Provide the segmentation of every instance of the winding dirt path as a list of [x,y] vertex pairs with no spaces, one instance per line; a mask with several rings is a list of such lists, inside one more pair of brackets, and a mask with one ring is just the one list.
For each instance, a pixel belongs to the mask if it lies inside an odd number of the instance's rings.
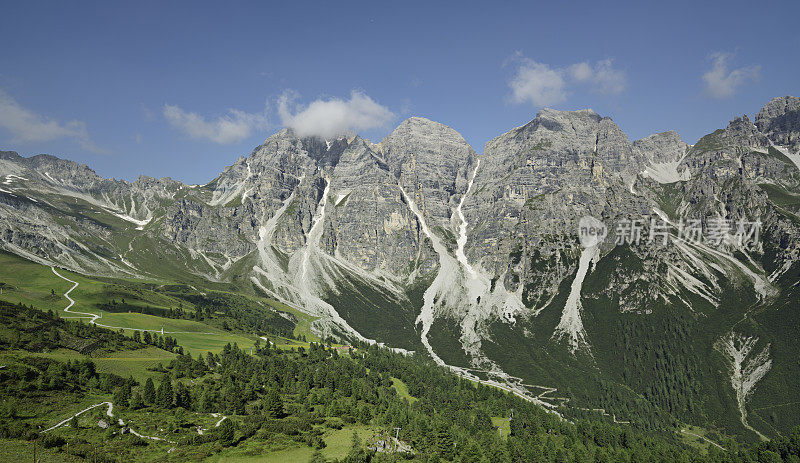
[[[65,425],[74,418],[84,413],[101,406],[106,405],[108,406],[106,414],[110,419],[113,419],[113,402],[106,401],[91,406],[76,413],[68,418],[49,428],[45,429],[42,433],[46,433],[54,429],[56,429]],[[159,437],[143,435],[130,428],[129,429],[130,433],[140,438],[158,441],[164,441],[172,443],[176,443]],[[121,418],[117,420],[120,426],[125,426],[125,423]]]
[[150,332],[162,334],[200,334],[205,335],[218,336],[219,334],[211,332],[179,331],[170,331],[154,329],[147,329],[107,325],[96,322],[102,317],[96,314],[76,311],[71,309],[76,302],[68,295],[79,286],[79,283],[68,278],[57,272],[54,266],[51,266],[52,271],[55,275],[64,280],[74,284],[71,288],[62,295],[70,302],[64,309],[64,311],[75,316],[62,318],[69,318],[88,319],[90,324],[105,328],[118,330],[121,329],[144,332]]

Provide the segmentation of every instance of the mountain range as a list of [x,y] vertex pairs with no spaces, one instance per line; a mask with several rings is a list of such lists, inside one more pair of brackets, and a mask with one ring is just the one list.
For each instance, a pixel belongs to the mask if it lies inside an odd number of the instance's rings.
[[[47,155],[23,157],[12,151],[0,151],[0,248],[28,259],[89,275],[226,287],[241,292],[268,296],[316,317],[312,328],[323,337],[374,342],[402,351],[427,355],[465,377],[504,388],[561,415],[604,413],[647,429],[668,428],[682,422],[714,426],[749,439],[782,435],[799,422],[800,282],[800,98],[786,96],[770,100],[752,121],[745,115],[690,145],[674,132],[658,133],[634,142],[610,119],[589,110],[571,111],[541,110],[532,121],[490,140],[480,155],[451,127],[419,117],[409,118],[378,144],[354,135],[325,139],[297,136],[291,127],[280,131],[204,185],[189,185],[167,178],[140,177],[134,182],[102,178],[87,166]],[[605,239],[582,246],[579,224],[585,216],[605,225]],[[692,240],[686,233],[692,228],[703,236]]]

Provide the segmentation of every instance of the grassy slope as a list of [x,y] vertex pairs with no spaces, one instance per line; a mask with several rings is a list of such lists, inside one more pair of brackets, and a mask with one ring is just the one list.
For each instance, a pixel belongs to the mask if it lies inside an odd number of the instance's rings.
[[505,439],[510,435],[510,422],[508,418],[504,417],[492,417],[491,419],[494,426],[498,427],[502,437]]
[[[296,442],[287,439],[284,446],[273,444],[269,446],[251,442],[246,445],[229,449],[203,461],[212,462],[235,462],[248,463],[252,462],[277,463],[304,463],[308,462],[313,453],[313,449],[307,446],[300,447]],[[328,459],[340,459],[346,456],[350,448],[353,431],[357,433],[362,443],[378,431],[379,427],[360,425],[348,425],[339,430],[327,430],[323,437],[326,447],[320,451]]]
[[[52,310],[62,316],[72,316],[62,312],[68,301],[62,295],[73,285],[56,276],[50,268],[5,252],[0,252],[0,283],[4,283],[3,292],[0,299],[34,306],[42,310]],[[60,274],[80,284],[70,295],[77,302],[70,310],[88,313],[100,314],[95,305],[106,303],[112,299],[119,301],[123,299],[131,306],[144,308],[149,307],[167,309],[182,306],[186,312],[194,311],[192,304],[182,299],[168,295],[158,284],[125,280],[95,279],[64,270],[59,270]],[[165,318],[139,313],[117,313],[103,312],[103,318],[97,323],[128,329],[132,328],[154,330],[179,331],[188,332],[171,334],[183,348],[195,355],[209,351],[218,352],[228,343],[237,343],[241,348],[253,346],[256,336],[227,332],[207,324],[190,320]],[[318,339],[310,331],[311,317],[276,301],[256,296],[244,295],[249,299],[265,306],[290,313],[300,320],[294,334],[305,334],[310,341]]]
[[408,389],[407,385],[401,380],[392,376],[391,378],[394,388],[397,392],[399,397],[403,398],[407,400],[411,403],[418,401],[418,399],[410,395]]
[[[49,267],[35,263],[0,250],[0,281],[8,286],[3,290],[2,299],[12,302],[31,304],[42,310],[61,311],[69,302],[61,295],[73,285],[56,276]],[[70,295],[84,307],[75,310],[87,311],[97,303],[104,303],[113,298],[122,299],[133,305],[158,307],[162,308],[177,307],[180,301],[176,299],[146,288],[142,283],[137,285],[120,280],[116,283],[109,283],[60,269],[58,273],[80,284]],[[55,296],[51,295],[51,290],[55,291]]]
[[[91,357],[99,372],[112,373],[126,378],[132,376],[138,381],[143,382],[149,377],[156,379],[160,378],[160,374],[147,369],[157,367],[159,363],[166,366],[175,355],[158,348],[149,346],[142,349],[113,352],[96,351]],[[24,357],[42,357],[64,362],[69,361],[80,360],[87,357],[79,353],[68,349],[61,348],[50,352],[33,353],[24,351],[5,351],[0,354],[0,362],[7,364]]]

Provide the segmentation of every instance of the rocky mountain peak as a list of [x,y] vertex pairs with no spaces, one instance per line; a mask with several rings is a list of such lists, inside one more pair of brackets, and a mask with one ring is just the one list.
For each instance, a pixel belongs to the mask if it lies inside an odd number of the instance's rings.
[[500,156],[497,162],[506,165],[516,165],[524,158],[528,158],[528,163],[540,162],[545,164],[562,166],[566,163],[578,162],[578,158],[588,156],[601,163],[603,169],[619,172],[627,171],[634,172],[645,161],[634,154],[632,144],[626,134],[608,117],[604,117],[589,109],[574,111],[563,111],[543,108],[531,122],[508,132],[488,142],[484,151],[487,157],[487,163],[494,162],[490,157]]
[[17,152],[13,151],[0,151],[0,160],[8,160],[17,161],[21,159],[22,158]]
[[787,114],[794,111],[800,110],[800,98],[786,95],[788,96],[772,98],[759,112],[756,116],[756,125],[763,130],[770,122],[776,118]]
[[755,124],[761,132],[765,134],[773,143],[785,146],[794,152],[800,151],[800,98],[791,96],[786,96],[773,99],[762,108],[757,115],[755,120]]
[[[319,319],[313,325],[322,334],[349,333],[408,349],[424,349],[461,368],[497,371],[497,379],[526,374],[527,365],[541,365],[542,374],[524,378],[525,383],[571,388],[549,370],[583,374],[591,367],[616,364],[620,357],[603,336],[611,328],[622,337],[631,329],[667,323],[670,344],[685,329],[703,333],[704,353],[728,333],[724,321],[768,312],[750,309],[763,297],[783,325],[796,311],[800,232],[797,225],[800,157],[785,149],[800,142],[800,98],[784,97],[770,101],[753,121],[743,115],[689,147],[675,131],[657,133],[634,142],[610,119],[591,110],[569,111],[542,109],[532,121],[491,140],[480,157],[453,128],[421,117],[408,118],[378,145],[357,136],[327,139],[300,137],[292,129],[281,129],[206,185],[188,187],[176,181],[142,176],[133,183],[103,179],[83,165],[46,156],[28,158],[9,151],[0,152],[0,248],[40,262],[94,274],[192,282],[204,278],[271,295]],[[763,222],[759,247],[743,248],[727,237],[717,245],[705,240],[685,246],[673,239],[654,245],[617,243],[620,219],[648,219],[654,212],[678,223],[695,217],[758,218]],[[576,226],[588,214],[609,225],[609,237],[601,247],[580,248]],[[704,373],[726,388],[730,381],[718,367],[721,356]],[[797,369],[776,357],[773,368],[784,377]],[[620,390],[653,391],[650,385],[620,383]],[[684,370],[707,368],[705,358],[686,362]],[[774,400],[785,405],[798,395],[796,387]],[[764,339],[795,343],[796,336],[775,337],[763,330]],[[786,385],[782,380],[762,389],[767,397]],[[619,380],[599,373],[595,380]],[[577,364],[586,353],[591,364]]]
[[668,132],[657,133],[633,142],[634,149],[642,155],[642,157],[652,163],[656,163],[675,162],[681,159],[690,145],[683,141],[678,133],[674,131],[666,131]]
[[404,121],[389,135],[381,142],[381,146],[400,145],[407,143],[424,144],[439,146],[450,145],[472,150],[472,148],[456,130],[444,124],[421,117],[410,117]]
[[770,144],[767,139],[751,121],[747,115],[744,114],[740,117],[735,117],[729,124],[723,134],[723,139],[727,139],[730,144],[738,144],[744,146],[759,148],[764,148]]
[[428,178],[437,181],[445,179],[454,181],[459,171],[472,162],[476,154],[474,150],[458,132],[446,125],[420,117],[413,117],[404,121],[388,136],[380,144],[380,148],[393,171],[399,176],[400,174],[409,175],[423,169],[435,175]]

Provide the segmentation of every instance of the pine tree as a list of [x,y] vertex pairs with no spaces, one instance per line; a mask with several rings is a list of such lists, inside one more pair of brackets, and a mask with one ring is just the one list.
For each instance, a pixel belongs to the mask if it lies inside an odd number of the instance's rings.
[[115,389],[113,397],[113,402],[116,406],[127,407],[129,406],[130,390],[128,385],[124,385]]
[[200,410],[204,412],[213,412],[216,405],[213,392],[211,389],[207,388],[204,391],[201,398]]
[[186,409],[191,409],[191,395],[189,390],[182,382],[178,382],[175,389],[175,406],[180,407]]
[[351,451],[350,449],[351,454],[361,449],[361,441],[356,431],[353,431],[353,433],[351,439]]
[[435,435],[436,449],[436,453],[441,457],[448,460],[452,460],[454,455],[454,444],[450,432],[444,424],[439,425]]
[[138,391],[134,393],[133,394],[129,404],[130,408],[134,409],[138,409],[144,407],[144,402],[140,393]]
[[361,440],[358,435],[356,431],[353,431],[351,442],[351,448],[345,460],[346,462],[351,463],[364,463],[368,461],[367,455],[365,451],[361,446]]
[[148,378],[145,384],[143,394],[143,399],[145,404],[150,405],[154,405],[156,401],[156,392],[152,378]]
[[220,424],[220,425],[217,429],[219,440],[222,445],[228,446],[234,443],[234,439],[235,429],[233,424],[230,419],[224,419]]
[[265,411],[267,415],[273,418],[282,418],[285,414],[283,402],[280,395],[276,389],[272,388],[267,394],[265,401]]
[[170,379],[165,377],[160,384],[157,393],[157,406],[164,408],[172,408],[173,404],[174,396],[172,387]]

